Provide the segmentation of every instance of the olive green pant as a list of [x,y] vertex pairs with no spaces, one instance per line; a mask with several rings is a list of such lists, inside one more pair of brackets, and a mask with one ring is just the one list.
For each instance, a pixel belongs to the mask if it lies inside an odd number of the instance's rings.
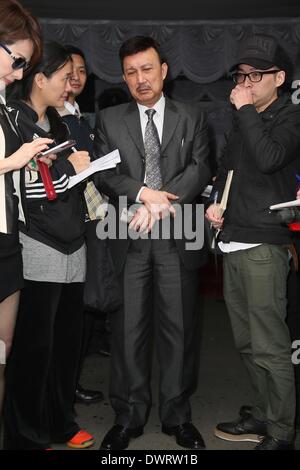
[[268,434],[276,438],[286,440],[292,440],[294,436],[295,394],[294,374],[291,359],[291,342],[288,329],[285,322],[286,312],[286,285],[289,268],[287,249],[276,245],[263,244],[253,248],[224,254],[224,295],[232,326],[236,346],[248,370],[255,394],[253,414],[254,418],[268,422]]

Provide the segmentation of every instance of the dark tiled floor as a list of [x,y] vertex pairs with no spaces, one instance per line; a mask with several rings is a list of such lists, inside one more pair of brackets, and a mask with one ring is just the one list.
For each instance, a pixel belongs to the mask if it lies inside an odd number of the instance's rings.
[[[207,448],[211,450],[225,450],[252,449],[255,445],[251,443],[232,443],[223,441],[214,437],[213,432],[216,423],[236,418],[240,406],[251,402],[251,392],[248,380],[239,357],[234,348],[231,330],[224,302],[220,300],[205,298],[201,345],[201,354],[198,389],[192,399],[193,417],[194,424],[199,428],[206,442]],[[99,404],[87,406],[83,405],[76,405],[80,425],[95,435],[96,443],[92,449],[97,449],[106,432],[111,426],[113,422],[113,413],[107,398],[108,394],[109,359],[95,354],[87,357],[81,380],[84,385],[95,389],[100,388],[104,392],[106,399]],[[154,361],[153,380],[153,407],[143,436],[131,442],[129,449],[159,450],[182,450],[173,439],[161,433],[157,410],[157,367]],[[296,444],[300,450],[300,438],[298,438]],[[55,446],[57,450],[65,446]]]

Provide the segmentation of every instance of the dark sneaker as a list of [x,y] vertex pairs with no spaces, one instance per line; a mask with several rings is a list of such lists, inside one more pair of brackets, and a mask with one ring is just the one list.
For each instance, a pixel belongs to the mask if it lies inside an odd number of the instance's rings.
[[267,435],[262,439],[260,443],[255,446],[254,450],[295,450],[294,446],[294,442],[290,441],[280,440],[271,436]]
[[257,421],[250,415],[247,416],[238,418],[236,421],[224,423],[219,423],[215,429],[214,433],[216,437],[225,440],[235,442],[241,442],[245,441],[254,442],[260,442],[263,436],[267,435],[267,427],[265,422]]

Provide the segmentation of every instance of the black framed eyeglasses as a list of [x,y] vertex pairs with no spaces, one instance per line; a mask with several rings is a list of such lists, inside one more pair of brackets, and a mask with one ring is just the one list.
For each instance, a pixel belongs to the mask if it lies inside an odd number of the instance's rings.
[[277,68],[276,70],[262,71],[255,71],[248,73],[238,72],[234,72],[232,75],[232,80],[233,78],[234,83],[239,84],[243,83],[246,79],[247,76],[251,82],[256,83],[261,81],[264,75],[270,74],[274,74],[280,71]]
[[15,70],[24,69],[24,71],[28,69],[30,65],[30,63],[26,61],[26,59],[22,57],[15,57],[10,49],[5,45],[1,43],[0,42],[0,47],[2,47],[10,56],[13,61],[12,64],[12,69]]

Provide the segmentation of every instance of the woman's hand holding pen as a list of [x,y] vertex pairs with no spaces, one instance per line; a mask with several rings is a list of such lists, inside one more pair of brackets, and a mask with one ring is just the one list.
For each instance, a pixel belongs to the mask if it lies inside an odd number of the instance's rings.
[[86,151],[76,151],[69,156],[68,159],[73,166],[75,170],[76,174],[77,174],[89,168],[90,164],[90,157],[88,152]]

